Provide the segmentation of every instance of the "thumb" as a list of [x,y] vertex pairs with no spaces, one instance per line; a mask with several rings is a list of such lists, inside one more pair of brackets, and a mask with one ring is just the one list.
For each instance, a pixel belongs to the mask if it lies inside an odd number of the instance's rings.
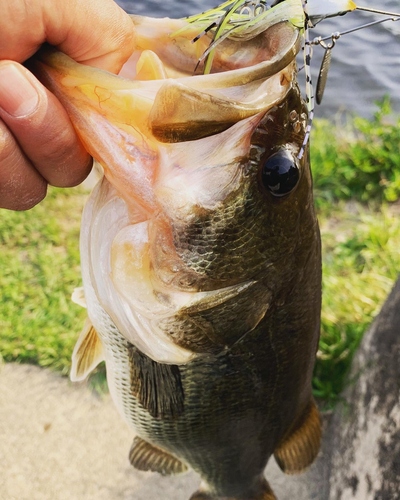
[[[115,73],[119,72],[122,66],[128,59],[133,52],[135,39],[135,27],[128,14],[112,0],[74,0],[67,2],[53,2],[51,15],[46,28],[48,42],[67,54],[76,61]],[[62,16],[56,12],[60,9],[60,4],[65,11]],[[73,8],[76,12],[71,12]]]
[[112,0],[70,0],[66,1],[48,0],[37,0],[31,3],[24,0],[16,0],[9,2],[0,0],[1,11],[0,22],[0,59],[8,59],[22,63],[34,54],[45,41],[49,43],[79,62],[117,73],[132,53],[134,47],[135,29],[130,17]]

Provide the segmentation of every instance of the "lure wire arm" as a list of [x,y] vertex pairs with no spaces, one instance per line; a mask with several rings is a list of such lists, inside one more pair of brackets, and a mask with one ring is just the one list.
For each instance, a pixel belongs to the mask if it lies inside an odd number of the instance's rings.
[[[308,143],[314,117],[315,99],[311,76],[312,46],[320,45],[325,51],[319,74],[316,91],[316,103],[321,103],[327,80],[331,59],[331,52],[339,38],[344,35],[348,34],[389,21],[400,21],[400,14],[372,8],[357,6],[355,10],[391,16],[378,20],[341,32],[337,32],[325,37],[319,36],[310,41],[310,30],[314,25],[309,14],[307,0],[303,0],[303,9],[305,17],[304,29],[304,65],[299,71],[304,68],[306,76],[306,99],[308,111],[308,119],[303,143],[298,156],[298,160],[303,157]],[[208,74],[211,70],[215,48],[238,29],[252,19],[262,18],[264,13],[282,0],[229,0],[213,10],[204,12],[201,16],[194,16],[187,19],[189,23],[195,22],[202,16],[204,21],[209,23],[204,30],[193,39],[192,44],[211,31],[213,35],[211,42],[198,61],[194,72],[195,74],[201,62],[205,60],[204,74]]]
[[[319,106],[321,104],[325,89],[328,77],[328,74],[331,62],[331,54],[332,50],[336,44],[336,42],[341,36],[385,22],[390,21],[400,21],[400,16],[392,16],[357,27],[341,32],[336,32],[326,37],[319,36],[308,42],[311,46],[320,45],[325,51],[324,57],[323,57],[319,73],[316,90],[316,101]],[[330,40],[330,43],[325,43]]]
[[313,39],[310,43],[310,45],[319,45],[323,46],[321,42],[324,42],[329,40],[338,39],[342,36],[348,34],[370,27],[376,25],[389,21],[400,21],[400,14],[398,17],[394,16],[379,20],[368,23],[348,30],[341,32],[336,32],[326,37],[322,37],[320,36]]
[[364,7],[358,6],[357,5],[356,10],[364,11],[372,13],[382,14],[384,15],[391,16],[400,17],[400,14],[398,13],[394,13],[386,11],[375,9]]

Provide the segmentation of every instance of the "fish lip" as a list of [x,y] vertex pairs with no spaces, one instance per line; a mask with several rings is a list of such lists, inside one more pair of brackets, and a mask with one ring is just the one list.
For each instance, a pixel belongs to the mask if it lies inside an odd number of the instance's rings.
[[197,88],[197,85],[206,86],[212,84],[218,85],[217,89],[235,85],[233,84],[244,85],[251,82],[267,78],[275,75],[285,68],[295,59],[301,48],[302,44],[300,31],[296,28],[288,21],[282,21],[268,28],[276,29],[284,25],[293,28],[293,35],[292,39],[288,44],[288,48],[283,54],[279,53],[275,54],[271,59],[258,63],[254,65],[205,75],[195,75],[188,77],[183,77],[178,80],[183,84],[190,79],[192,88]]
[[[249,66],[204,75],[200,74],[195,74],[184,76],[178,78],[170,77],[172,80],[176,80],[185,85],[190,83],[191,88],[201,88],[205,87],[222,88],[245,84],[275,75],[291,63],[296,57],[302,47],[302,37],[299,29],[287,21],[283,20],[269,27],[267,31],[277,29],[285,24],[293,33],[292,39],[287,41],[287,51],[276,53],[271,59]],[[45,43],[30,62],[33,68],[37,67],[34,63],[38,61],[53,69],[65,74],[74,74],[79,67],[82,71],[86,69],[85,76],[91,80],[91,76],[96,74],[109,75],[113,84],[113,88],[123,90],[136,89],[141,81],[134,81],[130,78],[108,72],[104,70],[82,64],[75,61],[55,48]],[[160,85],[162,80],[146,81],[150,87]],[[115,77],[121,82],[118,86]]]
[[[264,79],[253,81],[238,87],[229,87],[221,89],[209,89],[197,90],[191,86],[183,85],[180,80],[169,80],[159,89],[149,116],[148,123],[153,136],[162,143],[174,143],[192,141],[211,136],[223,132],[242,120],[259,115],[260,119],[273,107],[283,101],[292,87],[297,74],[296,61],[292,59],[290,63],[286,65],[275,74]],[[187,108],[192,112],[189,120]],[[234,98],[236,92],[240,93],[240,97]]]
[[288,21],[281,21],[268,28],[270,38],[276,35],[276,51],[270,59],[251,66],[210,74],[168,79],[159,89],[149,116],[149,125],[154,138],[163,143],[183,142],[195,140],[222,132],[241,120],[257,114],[266,112],[284,99],[297,74],[295,60],[302,43],[300,31]]

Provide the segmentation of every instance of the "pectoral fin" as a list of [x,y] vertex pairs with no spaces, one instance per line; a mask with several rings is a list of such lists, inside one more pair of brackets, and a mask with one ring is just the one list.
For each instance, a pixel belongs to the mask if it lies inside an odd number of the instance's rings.
[[89,374],[100,362],[104,360],[103,349],[102,345],[97,333],[89,319],[87,319],[84,327],[75,346],[72,356],[72,364],[70,376],[71,381],[83,381]]
[[306,410],[297,423],[295,427],[282,441],[274,451],[275,458],[282,471],[288,474],[297,474],[303,472],[307,467],[311,465],[318,453],[321,441],[321,425],[319,413],[314,401],[311,401]]
[[153,418],[170,419],[176,418],[183,413],[184,405],[184,394],[182,386],[179,367],[175,365],[157,363],[142,353],[132,346],[129,350],[130,365],[131,373],[131,390],[140,403],[150,414]]
[[152,445],[139,437],[135,437],[129,453],[129,459],[132,466],[139,470],[157,472],[165,476],[170,475],[174,475],[186,472],[189,468],[177,458],[165,451]]

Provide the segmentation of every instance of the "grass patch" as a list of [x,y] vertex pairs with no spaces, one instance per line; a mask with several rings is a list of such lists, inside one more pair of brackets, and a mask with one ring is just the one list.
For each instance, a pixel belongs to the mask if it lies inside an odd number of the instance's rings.
[[27,212],[1,211],[0,228],[0,241],[2,249],[0,256],[0,351],[5,361],[29,362],[56,369],[65,374],[69,372],[71,354],[78,333],[81,329],[85,318],[85,311],[70,300],[73,289],[81,285],[79,257],[79,233],[81,212],[86,196],[81,188],[66,190],[51,188],[44,202]]
[[343,388],[351,361],[364,333],[383,304],[397,277],[400,266],[400,222],[399,211],[394,208],[384,207],[379,211],[353,203],[341,203],[330,209],[329,215],[325,212],[320,215],[323,255],[323,289],[321,337],[314,374],[314,395],[325,400],[328,405],[332,406]]
[[[321,340],[314,376],[314,394],[332,406],[342,389],[354,353],[373,318],[378,312],[395,281],[400,267],[400,221],[398,205],[389,202],[396,202],[400,195],[400,122],[393,125],[384,121],[388,106],[385,100],[372,122],[357,117],[339,128],[324,120],[316,120],[312,141],[312,162],[316,201],[321,225],[323,248],[323,298]],[[73,289],[81,285],[78,241],[81,212],[87,193],[80,188],[65,190],[51,188],[47,199],[28,213],[1,211],[0,226],[0,240],[2,247],[0,262],[0,352],[5,361],[29,362],[58,370],[65,374],[69,372],[73,347],[84,322],[86,312],[70,300]],[[100,368],[92,380],[92,385],[102,392],[104,388],[104,368]]]
[[313,131],[311,157],[314,182],[314,194],[321,227],[323,258],[323,297],[320,347],[314,374],[314,394],[332,406],[343,388],[353,355],[372,320],[379,312],[398,275],[400,267],[400,225],[398,205],[400,194],[400,119],[395,122],[386,118],[391,112],[388,98],[379,103],[373,121],[357,117],[335,126],[326,120],[317,120]]
[[395,124],[387,118],[391,111],[388,98],[385,98],[379,105],[373,120],[369,120],[359,117],[349,119],[344,123],[339,123],[335,126],[329,121],[324,119],[316,120],[312,131],[311,158],[314,181],[314,187],[315,199],[317,208],[324,208],[340,200],[355,200],[366,203],[375,202],[395,202],[400,197],[400,117]]

